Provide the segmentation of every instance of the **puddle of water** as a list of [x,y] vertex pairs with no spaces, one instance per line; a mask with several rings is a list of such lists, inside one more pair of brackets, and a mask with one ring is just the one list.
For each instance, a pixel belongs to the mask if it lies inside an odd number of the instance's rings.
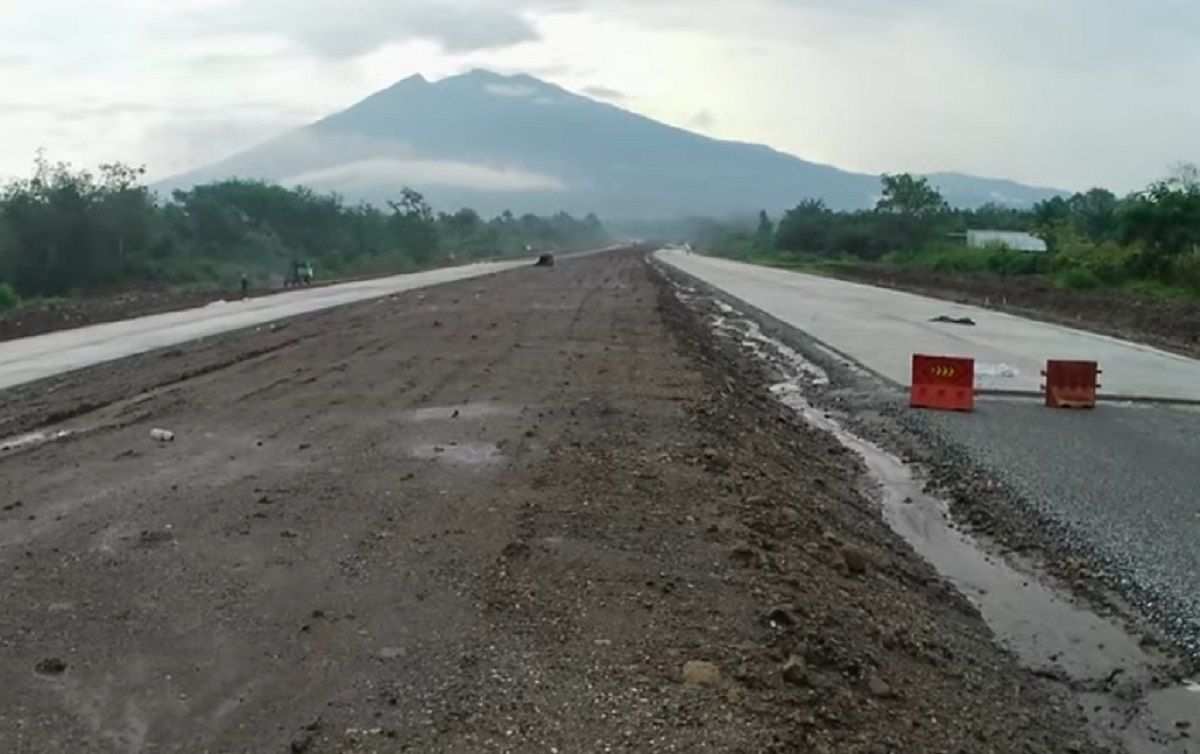
[[976,539],[952,527],[945,503],[924,493],[922,483],[902,460],[848,431],[807,402],[795,383],[782,383],[771,388],[778,399],[803,416],[807,422],[829,432],[862,458],[882,503],[885,521],[943,576],[952,582],[980,611],[987,623],[1029,668],[1059,667],[1074,679],[1102,678],[1118,668],[1124,669],[1150,661],[1138,642],[1117,626],[1094,613],[1076,607],[1050,589],[985,552]]
[[405,413],[404,419],[411,422],[417,423],[437,421],[447,421],[455,419],[471,420],[492,416],[516,414],[515,407],[489,402],[472,402],[458,405],[439,406],[416,409]]
[[[814,374],[829,381],[821,369],[784,344],[762,334],[755,323],[731,323],[724,317],[713,317],[713,328],[737,336],[751,352],[783,368],[787,380],[770,388],[777,399],[801,415],[810,424],[830,433],[863,460],[887,524],[975,605],[990,628],[1028,669],[1057,669],[1073,680],[1099,682],[1120,671],[1119,677],[1147,685],[1156,663],[1130,634],[1115,623],[1070,602],[1067,598],[990,554],[974,538],[952,526],[946,502],[927,494],[912,468],[877,445],[853,434],[806,400],[801,383],[814,383]],[[1108,693],[1082,694],[1076,696],[1096,732],[1121,743],[1129,754],[1159,754],[1163,752],[1200,753],[1200,743],[1181,736],[1187,730],[1200,730],[1200,685],[1190,684],[1150,690],[1134,706]]]
[[743,320],[738,321],[736,325],[730,323],[723,317],[713,317],[713,325],[718,329],[737,334],[741,337],[741,346],[752,351],[756,357],[770,361],[772,356],[783,359],[796,376],[803,376],[808,384],[816,386],[828,385],[830,381],[828,374],[823,369],[804,358],[801,354],[783,343],[766,336],[756,322]]
[[0,441],[0,452],[5,452],[26,449],[37,445],[60,440],[73,434],[71,430],[61,430],[54,432],[38,431]]
[[436,461],[458,466],[481,466],[494,465],[502,462],[504,457],[497,446],[493,443],[462,443],[458,444],[431,444],[414,446],[411,451],[413,456],[420,459]]

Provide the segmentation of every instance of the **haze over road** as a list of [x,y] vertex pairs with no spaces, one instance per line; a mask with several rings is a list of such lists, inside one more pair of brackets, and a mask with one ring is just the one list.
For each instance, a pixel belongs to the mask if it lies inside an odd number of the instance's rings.
[[216,303],[203,307],[142,317],[130,320],[101,324],[0,343],[0,390],[61,373],[183,342],[341,305],[452,281],[477,277],[526,265],[528,260],[502,262],[489,262],[293,291],[250,299]]
[[[1200,361],[1101,335],[1038,322],[990,310],[865,285],[674,251],[661,251],[659,258],[796,328],[899,385],[909,386],[912,353],[969,357],[976,359],[977,386],[983,391],[1014,391],[1040,394],[1041,372],[1047,359],[1077,359],[1097,361],[1103,371],[1101,395],[1200,402]],[[930,322],[939,315],[972,318],[976,326]]]

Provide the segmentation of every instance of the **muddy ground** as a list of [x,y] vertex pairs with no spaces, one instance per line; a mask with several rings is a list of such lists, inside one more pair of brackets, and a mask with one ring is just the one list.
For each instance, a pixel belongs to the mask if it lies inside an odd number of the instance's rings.
[[[744,378],[755,371],[715,345],[706,326],[679,303],[638,253],[601,255],[403,294],[92,369],[0,394],[5,433],[41,428],[74,434],[0,453],[0,677],[1,752],[525,752],[1091,752],[1073,705],[997,648],[977,613],[892,534],[859,488],[860,465],[832,437],[807,428]],[[174,432],[172,443],[151,440],[153,427]]]
[[846,279],[999,310],[1148,344],[1193,357],[1200,357],[1200,301],[1155,299],[1117,291],[1081,291],[1061,289],[1044,280],[1022,277],[967,274],[891,266],[862,265],[839,267],[835,275]]

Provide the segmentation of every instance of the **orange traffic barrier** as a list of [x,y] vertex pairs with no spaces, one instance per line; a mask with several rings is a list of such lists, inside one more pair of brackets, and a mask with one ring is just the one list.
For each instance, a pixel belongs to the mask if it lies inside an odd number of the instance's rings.
[[1041,373],[1045,378],[1044,390],[1045,394],[1045,405],[1054,408],[1093,408],[1096,404],[1097,390],[1100,386],[1097,380],[1100,372],[1095,361],[1061,360],[1048,360],[1046,368]]
[[966,358],[914,354],[912,358],[912,383],[910,397],[910,407],[957,411],[972,411],[974,407],[975,390],[974,383],[974,359]]

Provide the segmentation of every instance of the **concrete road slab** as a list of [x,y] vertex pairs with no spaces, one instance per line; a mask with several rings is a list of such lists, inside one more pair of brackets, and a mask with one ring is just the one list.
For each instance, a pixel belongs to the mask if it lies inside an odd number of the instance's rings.
[[[1077,359],[1098,361],[1101,371],[1102,396],[1200,403],[1200,362],[1139,344],[992,311],[886,289],[671,250],[657,252],[657,258],[797,328],[893,382],[905,386],[911,385],[911,358],[914,353],[969,357],[976,359],[977,385],[981,392],[1024,392],[1041,395],[1041,372],[1047,359]],[[929,321],[941,315],[972,318],[974,326]]]
[[84,327],[0,343],[0,389],[120,358],[205,337],[315,311],[447,282],[477,277],[528,265],[528,260],[489,262],[293,291],[245,300],[221,301],[203,307]]

